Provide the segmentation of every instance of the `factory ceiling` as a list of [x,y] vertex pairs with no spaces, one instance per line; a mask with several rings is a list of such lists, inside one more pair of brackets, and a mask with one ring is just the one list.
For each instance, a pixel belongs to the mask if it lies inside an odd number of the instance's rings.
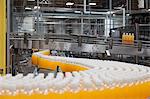
[[[18,9],[24,7],[28,6],[31,7],[36,6],[38,1],[39,1],[40,5],[40,6],[47,7],[52,7],[67,8],[83,8],[83,4],[84,0],[12,0],[12,5],[14,5],[14,7]],[[90,4],[88,3],[92,3],[90,7],[92,9],[108,9],[109,7],[109,0],[87,0],[87,5],[88,5]],[[113,4],[113,7],[116,7],[124,5],[126,6],[126,0],[112,0]],[[68,5],[65,3],[69,2],[73,3],[72,5]],[[138,1],[136,0],[131,0],[134,1]],[[86,6],[88,7],[90,6],[88,6]]]
[[[35,7],[37,7],[38,3],[41,9],[41,11],[52,11],[59,10],[63,11],[61,10],[71,9],[73,11],[82,11],[83,9],[84,4],[84,0],[11,0],[12,5],[12,9],[16,12],[24,12],[27,7],[27,10],[34,10]],[[87,10],[96,11],[100,11],[98,12],[104,11],[108,11],[109,8],[109,4],[110,0],[86,0],[86,1]],[[138,10],[138,4],[139,6],[138,2],[140,1],[136,0],[112,0],[112,9],[115,9],[115,7],[124,7],[128,10],[132,10],[136,12],[135,10]],[[145,8],[149,9],[150,7],[150,1],[148,0],[147,1],[148,3],[144,2],[146,3],[144,4],[148,6]]]

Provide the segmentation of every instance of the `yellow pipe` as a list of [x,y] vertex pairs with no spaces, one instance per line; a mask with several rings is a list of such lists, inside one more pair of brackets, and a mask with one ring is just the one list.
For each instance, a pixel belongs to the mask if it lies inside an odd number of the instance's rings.
[[0,0],[0,68],[3,69],[3,74],[7,73],[6,72],[6,0]]

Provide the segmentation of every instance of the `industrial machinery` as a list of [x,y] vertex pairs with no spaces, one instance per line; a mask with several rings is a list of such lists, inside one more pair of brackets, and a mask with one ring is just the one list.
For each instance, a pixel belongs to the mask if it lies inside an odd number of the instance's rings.
[[[150,60],[150,43],[149,36],[150,29],[149,21],[150,23],[149,12],[147,9],[141,9],[135,12],[136,8],[132,9],[129,6],[131,2],[125,2],[128,3],[128,7],[121,6],[117,8],[113,2],[112,7],[110,3],[115,1],[111,0],[109,2],[105,1],[107,5],[107,10],[105,9],[95,10],[93,6],[87,6],[85,5],[91,1],[87,0],[81,0],[82,5],[75,5],[78,7],[71,6],[71,8],[63,5],[59,8],[54,4],[52,8],[50,3],[45,3],[40,0],[36,2],[26,1],[22,2],[23,8],[18,8],[18,6],[14,6],[15,10],[11,13],[13,17],[12,23],[15,24],[10,34],[10,43],[15,48],[26,53],[26,50],[31,55],[32,49],[36,49],[40,50],[44,49],[55,50],[62,52],[70,52],[76,57],[84,57],[88,58],[101,59],[116,60],[133,63],[145,65],[150,66],[149,58]],[[32,4],[27,8],[27,3]],[[106,55],[108,51],[112,55]]]
[[63,99],[67,98],[80,99],[107,99],[149,99],[150,95],[150,52],[150,13],[149,15],[150,7],[150,0],[71,0],[67,1],[63,0],[0,0],[0,43],[0,98],[5,99],[10,99],[14,98],[23,99],[28,98]]

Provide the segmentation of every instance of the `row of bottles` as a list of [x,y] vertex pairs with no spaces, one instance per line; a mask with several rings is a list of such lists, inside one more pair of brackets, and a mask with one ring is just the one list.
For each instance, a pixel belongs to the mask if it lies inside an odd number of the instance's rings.
[[122,38],[122,43],[125,44],[134,44],[134,40],[135,38],[134,33],[123,33]]
[[73,57],[73,53],[69,51],[63,51],[51,50],[50,54],[51,52],[51,56],[58,56],[69,57]]

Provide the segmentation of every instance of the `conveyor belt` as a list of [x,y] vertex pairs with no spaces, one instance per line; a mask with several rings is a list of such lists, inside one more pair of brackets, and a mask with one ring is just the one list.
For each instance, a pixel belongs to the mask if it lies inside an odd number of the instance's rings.
[[[49,52],[47,49],[46,51],[38,52],[33,54],[32,61],[33,59],[33,64],[40,66],[38,67],[46,68],[50,68],[55,69],[55,63],[60,66],[62,67],[65,72],[65,77],[62,73],[58,73],[58,74],[55,79],[53,73],[49,73],[47,77],[45,78],[44,79],[44,74],[40,74],[34,78],[33,74],[29,74],[26,76],[21,75],[23,74],[16,75],[18,76],[13,77],[10,75],[6,75],[5,77],[1,77],[0,80],[0,95],[1,93],[0,99],[9,99],[13,98],[18,99],[32,98],[41,99],[41,98],[48,99],[100,99],[148,99],[149,96],[150,98],[150,68],[141,65],[131,64],[113,61],[106,61],[89,59],[75,58],[71,58],[55,56],[48,56]],[[47,63],[45,63],[45,60],[47,60]],[[75,68],[77,65],[78,69]],[[42,62],[37,62],[40,60]],[[54,62],[53,64],[50,62]]]

